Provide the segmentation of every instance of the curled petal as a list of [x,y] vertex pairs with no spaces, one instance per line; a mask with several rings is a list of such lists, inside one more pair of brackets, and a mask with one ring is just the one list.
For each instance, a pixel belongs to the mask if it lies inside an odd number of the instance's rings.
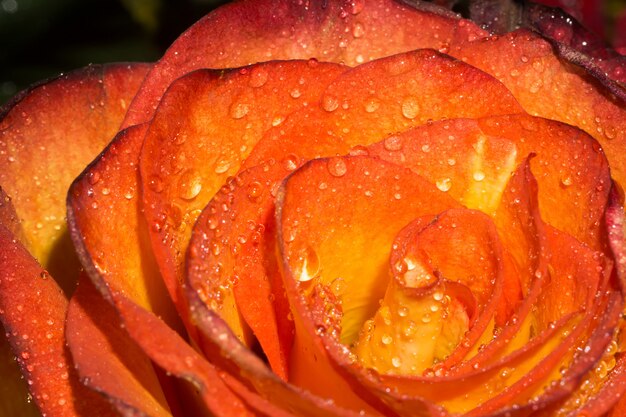
[[80,383],[66,348],[64,337],[64,323],[67,306],[67,301],[62,291],[48,272],[41,267],[14,237],[5,226],[0,225],[0,319],[4,326],[9,342],[26,379],[33,399],[41,413],[51,416],[87,416],[96,413],[103,416],[114,415],[110,405],[98,395]]
[[62,288],[68,293],[77,281],[78,264],[65,225],[65,196],[70,183],[80,172],[114,136],[132,98],[149,67],[145,64],[117,64],[105,66],[91,66],[34,87],[17,98],[2,110],[0,125],[0,183],[5,193],[9,195],[21,221],[27,247],[37,260],[59,280]]

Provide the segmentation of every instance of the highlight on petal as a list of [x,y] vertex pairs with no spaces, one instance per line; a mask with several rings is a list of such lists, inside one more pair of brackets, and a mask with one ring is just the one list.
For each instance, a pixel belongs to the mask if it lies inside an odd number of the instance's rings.
[[104,66],[90,66],[37,86],[19,96],[2,110],[0,124],[0,183],[5,193],[10,196],[21,223],[26,239],[26,245],[36,259],[56,277],[65,291],[69,291],[76,283],[78,266],[65,225],[65,196],[70,183],[113,137],[121,122],[133,96],[149,67],[145,64],[117,64]]
[[108,403],[98,395],[80,383],[66,348],[64,337],[64,323],[67,306],[67,301],[62,291],[48,272],[39,265],[4,225],[0,225],[0,318],[10,344],[25,377],[32,398],[42,414],[53,416],[86,416],[95,414],[105,416],[114,415]]
[[172,416],[170,410],[152,365],[145,353],[134,344],[121,325],[117,312],[102,296],[84,274],[70,302],[67,315],[66,334],[67,342],[78,373],[86,386],[100,393],[121,413],[140,413],[153,416]]
[[452,13],[441,15],[429,12],[425,6],[419,11],[408,5],[393,0],[318,0],[303,2],[291,0],[279,2],[268,0],[247,0],[228,4],[210,13],[190,28],[175,41],[147,77],[132,105],[124,123],[125,127],[150,120],[159,101],[169,84],[179,77],[200,68],[233,68],[264,61],[316,58],[321,61],[340,63],[353,66],[382,57],[421,48],[430,48],[446,51],[452,44],[484,37],[488,34],[471,22],[458,18]]

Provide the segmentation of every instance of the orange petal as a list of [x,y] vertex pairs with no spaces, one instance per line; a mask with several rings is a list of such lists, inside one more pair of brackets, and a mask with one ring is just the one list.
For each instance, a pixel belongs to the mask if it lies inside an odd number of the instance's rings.
[[62,291],[51,277],[49,273],[42,268],[4,226],[0,226],[0,316],[10,344],[25,377],[34,402],[43,414],[53,416],[87,416],[95,414],[105,416],[114,414],[107,402],[98,395],[81,384],[66,350],[64,335],[64,323],[67,306],[67,301]]
[[118,64],[106,66],[91,66],[35,87],[13,101],[0,121],[0,183],[6,194],[10,196],[22,224],[28,247],[38,261],[58,279],[64,280],[60,284],[66,292],[73,288],[77,279],[78,264],[65,225],[65,197],[70,183],[113,137],[119,126],[129,103],[149,67],[142,64],[123,65]]
[[153,368],[147,357],[130,339],[121,326],[117,313],[95,288],[91,282],[84,276],[69,304],[67,318],[66,338],[79,374],[86,385],[103,394],[121,413],[131,409],[135,413],[143,413],[156,416],[172,416]]
[[[185,314],[178,292],[178,287],[182,281],[184,256],[191,233],[191,227],[204,207],[224,183],[227,176],[235,174],[239,169],[241,162],[265,131],[295,109],[302,107],[316,98],[331,80],[344,71],[343,67],[333,64],[310,64],[305,61],[267,63],[228,72],[197,71],[175,82],[163,100],[145,138],[141,153],[140,167],[144,208],[155,255],[167,287],[181,315]],[[184,105],[184,118],[180,113]]]
[[275,190],[283,179],[301,163],[295,159],[289,159],[280,163],[262,165],[243,171],[226,183],[206,207],[196,223],[189,245],[187,261],[187,274],[189,288],[196,291],[200,298],[226,322],[231,329],[247,346],[251,346],[245,323],[251,328],[272,368],[282,378],[287,379],[287,362],[293,339],[293,321],[289,320],[290,310],[285,296],[277,261],[274,255],[274,226],[273,222]]
[[[296,323],[296,341],[291,359],[292,369],[290,380],[324,396],[332,396],[336,386],[328,384],[333,372],[322,367],[324,352],[315,338],[326,331],[347,345],[355,341],[360,326],[375,312],[387,286],[387,259],[394,237],[398,230],[416,216],[434,215],[443,210],[456,206],[455,202],[421,178],[398,166],[367,157],[337,157],[315,160],[310,162],[290,176],[279,193],[277,208],[279,243],[286,270],[285,285]],[[313,322],[301,295],[309,294],[318,285],[327,286],[341,301],[340,333],[326,321]],[[336,400],[350,404],[347,390]],[[314,353],[318,355],[317,363],[311,359]]]
[[120,132],[103,152],[71,185],[67,201],[69,228],[81,263],[98,287],[105,284],[110,290],[122,292],[139,304],[156,312],[167,319],[174,326],[178,319],[168,294],[160,278],[151,248],[146,224],[141,218],[139,187],[138,157],[147,126],[141,124]]
[[201,345],[206,355],[222,368],[231,370],[232,375],[237,375],[241,382],[252,387],[264,398],[283,409],[293,411],[296,415],[311,416],[327,416],[352,417],[373,415],[364,410],[354,412],[341,407],[331,398],[319,397],[297,386],[286,383],[270,370],[260,358],[251,351],[245,348],[222,319],[202,302],[194,290],[188,292],[195,321],[204,337],[201,341]]
[[342,63],[353,66],[378,58],[420,48],[446,49],[459,42],[486,36],[485,32],[477,26],[450,13],[446,16],[416,10],[410,6],[389,0],[315,1],[305,3],[289,0],[278,2],[267,0],[247,0],[226,5],[206,16],[180,36],[172,45],[150,73],[132,105],[124,125],[138,124],[149,120],[168,85],[180,76],[200,68],[232,68],[262,61],[318,58],[320,61]]
[[[338,152],[345,153],[352,147],[367,145],[383,139],[396,132],[434,120],[466,117],[470,118],[517,113],[523,110],[502,84],[490,76],[468,65],[432,50],[418,50],[379,59],[362,65],[347,71],[330,84],[317,104],[294,114],[283,123],[268,132],[245,162],[246,167],[257,165],[272,158],[279,159],[293,153],[305,159],[321,156],[331,156]],[[313,153],[303,154],[299,144],[312,141],[318,142]]]
[[594,248],[600,248],[602,241],[601,223],[608,197],[610,176],[608,164],[596,141],[578,129],[556,122],[523,114],[518,115],[489,117],[475,120],[461,119],[430,123],[387,138],[383,141],[369,146],[367,150],[370,154],[409,167],[467,206],[493,214],[497,210],[502,194],[510,175],[527,155],[532,153],[536,155],[531,164],[538,186],[538,199],[541,216],[548,223],[570,234]]
[[622,185],[626,184],[626,160],[622,157],[626,139],[626,108],[622,100],[611,96],[605,88],[585,71],[561,60],[554,53],[550,43],[538,35],[526,30],[519,30],[499,37],[471,42],[450,49],[450,54],[493,75],[505,84],[526,111],[533,114],[577,126],[598,140],[606,153],[611,166],[612,176]]

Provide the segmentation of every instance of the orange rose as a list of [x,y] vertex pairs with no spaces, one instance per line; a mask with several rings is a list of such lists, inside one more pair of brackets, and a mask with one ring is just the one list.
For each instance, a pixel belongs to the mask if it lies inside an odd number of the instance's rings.
[[53,415],[484,416],[622,416],[626,406],[620,398],[626,387],[623,326],[625,268],[623,186],[626,182],[625,61],[563,15],[535,5],[522,9],[526,28],[508,32],[505,15],[481,8],[486,26],[502,35],[492,35],[476,24],[430,4],[410,5],[390,0],[242,1],[215,10],[183,34],[158,63],[90,67],[30,89],[0,112],[0,314],[7,336],[4,357],[17,357],[26,385],[6,362],[5,413],[35,416],[32,405],[12,400],[26,386],[42,415]]

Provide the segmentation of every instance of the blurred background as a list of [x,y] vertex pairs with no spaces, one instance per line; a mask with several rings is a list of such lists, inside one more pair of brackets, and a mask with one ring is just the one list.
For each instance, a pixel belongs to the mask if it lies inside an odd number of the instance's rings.
[[185,29],[214,8],[226,2],[226,0],[0,0],[0,105],[33,82],[54,76],[93,63],[128,61],[156,61],[166,49]]
[[[156,61],[172,42],[188,27],[204,15],[228,0],[0,0],[0,105],[32,83],[93,63],[132,61]],[[623,14],[626,0],[535,0],[545,4],[572,7],[575,15],[583,16],[588,26],[607,37],[616,31],[616,17]],[[431,0],[440,4],[455,5],[460,12],[467,0]]]

